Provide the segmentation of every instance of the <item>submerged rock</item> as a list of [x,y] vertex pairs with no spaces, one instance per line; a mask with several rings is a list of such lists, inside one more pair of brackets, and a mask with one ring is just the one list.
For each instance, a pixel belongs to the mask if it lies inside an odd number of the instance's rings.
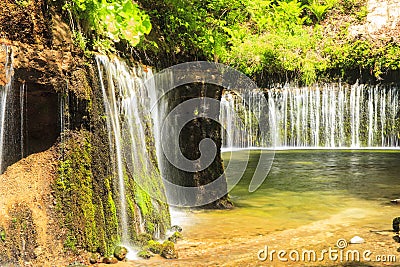
[[118,259],[114,257],[107,257],[103,258],[103,263],[108,264],[114,264],[118,263]]
[[161,256],[167,259],[176,259],[178,258],[178,254],[176,250],[175,251],[174,243],[170,241],[164,241],[163,245],[162,243],[163,248],[161,252]]
[[126,248],[122,246],[117,246],[114,251],[114,255],[119,261],[123,261],[125,259],[128,252],[127,248]]

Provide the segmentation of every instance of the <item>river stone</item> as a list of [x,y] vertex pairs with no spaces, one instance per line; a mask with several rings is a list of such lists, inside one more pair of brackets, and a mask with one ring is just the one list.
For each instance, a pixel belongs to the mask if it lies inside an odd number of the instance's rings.
[[361,244],[365,242],[366,241],[362,238],[358,236],[354,236],[350,241],[350,244]]
[[118,259],[114,257],[107,257],[103,258],[103,263],[108,264],[116,264],[118,263]]
[[127,248],[126,248],[122,246],[117,246],[114,251],[114,255],[119,261],[123,261],[125,259],[128,252]]
[[170,241],[164,241],[163,246],[163,248],[161,252],[161,256],[167,259],[176,259],[178,258],[178,254],[176,250],[175,251],[174,243]]

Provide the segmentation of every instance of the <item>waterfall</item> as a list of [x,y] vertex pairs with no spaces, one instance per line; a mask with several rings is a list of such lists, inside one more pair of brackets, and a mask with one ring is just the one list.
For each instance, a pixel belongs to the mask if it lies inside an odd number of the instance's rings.
[[[293,87],[286,84],[283,88],[263,90],[268,103],[268,110],[265,114],[270,122],[268,128],[270,138],[275,148],[304,148],[308,147],[343,148],[382,147],[400,147],[399,88],[392,86],[371,86],[357,83],[353,85],[331,84],[326,84],[322,86],[304,87]],[[221,121],[226,131],[223,135],[223,144],[224,148],[235,147],[242,147],[263,146],[263,142],[252,142],[260,135],[248,121],[249,115],[243,110],[259,110],[257,105],[260,94],[248,93],[252,100],[243,102],[244,96],[238,96],[231,91],[226,91],[221,102]],[[234,114],[246,114],[242,120],[244,127],[240,128],[234,118]],[[248,136],[243,136],[245,132]]]
[[21,158],[24,158],[25,154],[25,138],[26,132],[25,134],[26,120],[27,118],[26,113],[27,95],[26,93],[27,87],[25,83],[23,83],[20,87],[19,101],[20,105],[20,142]]
[[5,150],[6,146],[5,141],[7,132],[5,131],[7,124],[7,118],[10,112],[7,108],[8,98],[12,91],[13,77],[13,55],[12,48],[5,45],[0,45],[0,52],[3,54],[0,58],[4,59],[4,62],[1,62],[0,64],[5,64],[0,68],[1,74],[0,72],[2,82],[4,82],[4,85],[0,85],[0,174],[5,170],[4,155]]
[[[266,103],[263,101],[264,96],[262,92],[257,90],[253,90],[240,94],[238,92],[230,91],[226,91],[223,95],[221,99],[220,121],[222,125],[222,147],[226,149],[249,147],[254,147],[267,146],[267,142],[266,133],[259,132],[259,125],[262,115],[265,110],[263,103]],[[269,124],[274,125],[274,121],[270,121]],[[272,136],[273,140],[279,136]],[[275,117],[271,117],[270,118],[275,119]]]
[[[156,160],[147,146],[151,146],[153,141],[152,136],[153,132],[152,127],[150,111],[150,97],[149,95],[154,88],[147,89],[150,86],[143,86],[146,80],[153,75],[151,69],[144,67],[128,68],[125,63],[117,59],[110,60],[105,56],[97,56],[96,60],[104,103],[109,142],[114,164],[113,168],[117,180],[119,197],[119,215],[121,231],[121,242],[129,246],[130,241],[129,225],[133,223],[129,221],[127,208],[132,209],[132,203],[127,202],[126,193],[128,189],[125,186],[132,177],[137,185],[152,196],[156,195],[155,191],[159,189],[154,187],[149,178],[160,173],[154,165]],[[138,232],[145,232],[143,214],[137,214],[138,226]]]

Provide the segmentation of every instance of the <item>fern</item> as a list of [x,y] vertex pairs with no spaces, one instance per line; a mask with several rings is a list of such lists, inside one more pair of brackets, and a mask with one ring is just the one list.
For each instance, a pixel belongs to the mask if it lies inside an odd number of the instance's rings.
[[332,7],[329,5],[320,5],[317,1],[313,1],[311,4],[306,6],[315,16],[316,17],[318,22],[319,22],[325,18],[326,12]]

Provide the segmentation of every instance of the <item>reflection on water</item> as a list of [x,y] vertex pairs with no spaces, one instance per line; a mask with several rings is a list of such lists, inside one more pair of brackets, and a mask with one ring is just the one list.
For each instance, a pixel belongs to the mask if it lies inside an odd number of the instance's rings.
[[[239,207],[243,201],[266,197],[272,194],[287,192],[300,192],[304,195],[311,193],[331,196],[338,195],[342,197],[352,196],[364,199],[379,200],[399,197],[400,190],[400,151],[387,152],[365,151],[348,151],[332,150],[330,151],[283,151],[277,152],[270,172],[264,184],[254,194],[249,194],[246,187],[256,166],[259,151],[251,151],[248,167],[240,183],[234,189],[230,194],[237,200]],[[238,151],[231,153],[224,153],[225,164],[230,163],[235,164],[241,160],[243,154],[248,153],[245,151]]]
[[[257,163],[260,151],[253,151],[247,156],[245,151],[225,152],[223,156],[225,165],[229,163],[234,166],[249,157],[250,159],[243,177],[230,193],[231,197],[237,208],[229,211],[209,211],[197,213],[192,220],[196,227],[188,227],[189,235],[195,235],[200,238],[212,235],[223,238],[243,235],[243,230],[250,232],[256,231],[266,233],[299,227],[321,220],[325,220],[335,217],[338,221],[348,219],[354,219],[356,224],[373,225],[377,227],[390,225],[391,219],[398,215],[396,207],[389,204],[390,199],[400,198],[400,151],[375,151],[301,150],[295,151],[276,151],[274,162],[267,178],[258,190],[253,193],[248,193],[248,186]],[[231,170],[227,179],[231,181],[234,174]]]

